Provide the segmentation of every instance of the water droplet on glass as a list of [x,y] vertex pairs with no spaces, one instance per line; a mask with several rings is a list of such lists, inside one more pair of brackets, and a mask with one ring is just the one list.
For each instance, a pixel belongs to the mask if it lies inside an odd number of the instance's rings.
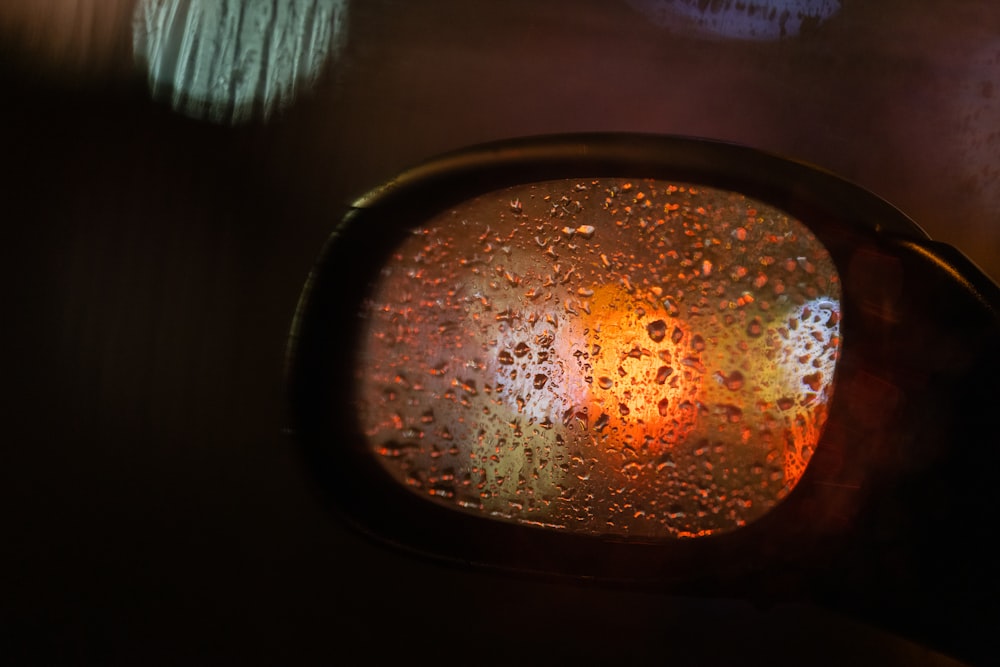
[[823,376],[821,372],[816,372],[803,377],[803,383],[810,387],[811,390],[815,392],[819,391],[822,385]]
[[613,388],[614,382],[609,376],[603,376],[598,379],[598,384],[601,389],[607,390]]
[[721,406],[727,420],[732,423],[739,422],[742,418],[743,413],[742,409],[735,405],[727,404],[722,406]]
[[553,344],[554,338],[554,334],[550,331],[545,330],[543,333],[536,335],[535,340],[536,345],[542,348],[547,348]]
[[603,429],[608,425],[610,421],[610,416],[606,413],[602,413],[599,417],[594,424],[594,428],[599,431]]
[[535,389],[542,389],[545,385],[548,380],[548,376],[544,374],[535,374],[533,381],[533,385]]
[[734,370],[724,379],[724,383],[727,389],[732,391],[736,391],[742,388],[744,383],[744,376],[740,371]]
[[654,342],[660,343],[666,336],[667,328],[666,323],[662,320],[657,320],[647,325],[647,332],[650,339]]
[[527,344],[523,342],[519,342],[516,346],[513,351],[515,356],[519,358],[524,357],[530,350]]

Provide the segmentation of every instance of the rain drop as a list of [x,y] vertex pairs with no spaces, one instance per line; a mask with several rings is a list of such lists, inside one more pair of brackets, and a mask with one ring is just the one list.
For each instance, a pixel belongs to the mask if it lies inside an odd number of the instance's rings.
[[740,371],[734,370],[725,378],[724,383],[727,388],[732,391],[736,391],[742,388],[744,384],[744,376]]
[[662,320],[657,320],[647,325],[647,332],[650,339],[654,342],[660,343],[666,336],[667,328],[665,322]]
[[818,392],[823,385],[821,372],[817,372],[803,377],[803,382],[815,392]]

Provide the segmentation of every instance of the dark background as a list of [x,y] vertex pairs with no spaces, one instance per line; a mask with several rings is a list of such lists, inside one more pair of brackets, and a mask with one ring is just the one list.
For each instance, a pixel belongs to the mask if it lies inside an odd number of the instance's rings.
[[284,347],[300,288],[328,233],[352,197],[418,160],[476,142],[529,134],[591,130],[651,131],[727,139],[817,163],[865,186],[899,206],[937,239],[955,244],[994,277],[1000,276],[1000,159],[1000,6],[988,1],[847,3],[839,15],[793,39],[766,43],[733,41],[655,25],[631,5],[613,2],[359,2],[350,8],[346,46],[312,89],[271,120],[232,128],[190,119],[149,98],[145,79],[131,59],[130,2],[77,2],[69,19],[50,3],[0,4],[0,202],[4,361],[0,599],[4,652],[21,662],[379,662],[392,657],[424,663],[729,661],[748,656],[784,664],[854,660],[903,665],[937,659],[924,650],[819,610],[665,598],[650,594],[451,570],[386,551],[352,534],[328,511],[285,426],[282,374]]

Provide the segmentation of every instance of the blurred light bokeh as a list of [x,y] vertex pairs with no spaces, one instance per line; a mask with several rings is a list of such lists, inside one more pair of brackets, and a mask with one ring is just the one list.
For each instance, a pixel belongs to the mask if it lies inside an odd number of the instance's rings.
[[291,0],[285,3],[266,0],[225,0],[203,3],[186,0],[141,0],[136,9],[133,28],[136,59],[147,68],[153,97],[167,101],[181,113],[216,122],[242,122],[256,117],[267,118],[275,111],[292,103],[298,91],[316,81],[328,57],[339,50],[344,38],[346,0]]
[[628,0],[632,6],[658,24],[676,31],[693,31],[725,38],[753,40],[771,40],[798,36],[803,28],[815,28],[840,10],[840,0]]

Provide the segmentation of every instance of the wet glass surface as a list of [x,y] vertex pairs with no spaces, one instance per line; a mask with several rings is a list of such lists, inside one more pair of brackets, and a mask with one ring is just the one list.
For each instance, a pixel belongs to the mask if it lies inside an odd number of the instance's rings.
[[643,537],[695,537],[737,528],[769,511],[801,478],[825,422],[839,346],[840,283],[830,256],[804,225],[773,208],[735,193],[659,181],[586,179],[519,186],[464,202],[415,230],[384,267],[366,308],[367,330],[357,366],[362,424],[373,452],[398,482],[442,503],[486,516],[583,533]]

